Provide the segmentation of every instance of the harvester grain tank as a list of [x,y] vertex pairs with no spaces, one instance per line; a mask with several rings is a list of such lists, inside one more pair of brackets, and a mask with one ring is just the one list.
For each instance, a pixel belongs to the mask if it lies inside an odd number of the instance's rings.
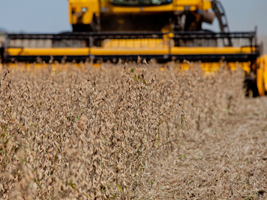
[[[120,59],[125,60],[136,60],[140,57],[148,60],[152,58],[160,62],[178,61],[183,62],[183,60],[194,61],[201,61],[203,66],[207,71],[211,69],[210,65],[218,64],[222,60],[228,63],[230,67],[235,68],[237,62],[241,65],[246,74],[245,79],[249,87],[255,91],[255,94],[264,95],[267,90],[267,56],[261,56],[261,47],[257,42],[257,36],[256,31],[246,32],[230,32],[225,12],[220,1],[214,0],[69,0],[69,21],[74,31],[57,34],[7,34],[6,39],[6,45],[1,48],[2,61],[8,63],[17,61],[30,62],[42,61],[47,62],[53,60],[75,61],[77,62],[89,60],[94,61],[100,60],[104,62],[108,60],[117,61]],[[203,23],[212,23],[215,17],[219,20],[220,32],[209,31],[202,28]]]

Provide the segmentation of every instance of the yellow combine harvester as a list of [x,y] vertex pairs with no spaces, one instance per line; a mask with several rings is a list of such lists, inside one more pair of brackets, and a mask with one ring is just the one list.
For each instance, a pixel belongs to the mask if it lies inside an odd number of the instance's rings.
[[[255,95],[264,95],[267,90],[267,56],[261,56],[261,45],[258,45],[256,31],[248,32],[230,32],[224,10],[220,2],[215,0],[69,0],[69,20],[74,31],[70,32],[57,34],[7,34],[6,39],[6,44],[0,48],[2,62],[7,63],[18,61],[25,62],[47,62],[52,60],[63,61],[71,61],[76,60],[76,62],[91,60],[95,61],[99,60],[103,61],[136,60],[140,57],[148,60],[152,58],[163,63],[171,61],[202,61],[202,67],[209,71],[214,70],[212,66],[217,66],[220,61],[226,61],[230,67],[235,68],[236,63],[242,66],[245,72],[245,80],[249,88],[253,90]],[[202,23],[212,23],[215,17],[219,20],[220,32],[218,33],[202,29]]]

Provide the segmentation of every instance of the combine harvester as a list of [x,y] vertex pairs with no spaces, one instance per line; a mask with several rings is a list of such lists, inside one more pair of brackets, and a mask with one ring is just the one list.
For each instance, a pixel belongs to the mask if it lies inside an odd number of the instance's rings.
[[[90,60],[95,62],[99,60],[104,62],[108,60],[115,62],[120,59],[125,60],[137,60],[139,56],[144,59],[155,59],[160,63],[165,63],[171,61],[183,62],[185,60],[196,62],[200,61],[203,68],[207,71],[214,71],[218,69],[221,61],[227,62],[229,67],[235,69],[236,65],[241,65],[245,73],[245,80],[249,90],[253,91],[253,96],[264,95],[267,90],[267,57],[261,55],[262,47],[257,42],[256,30],[251,32],[229,32],[229,29],[225,13],[220,1],[212,0],[69,0],[69,20],[73,28],[73,32],[57,34],[6,34],[6,43],[0,50],[3,63],[22,62],[31,63],[36,62],[63,61],[70,62],[74,60],[77,62]],[[211,23],[217,17],[220,27],[220,32],[218,33],[202,29],[202,23]]]

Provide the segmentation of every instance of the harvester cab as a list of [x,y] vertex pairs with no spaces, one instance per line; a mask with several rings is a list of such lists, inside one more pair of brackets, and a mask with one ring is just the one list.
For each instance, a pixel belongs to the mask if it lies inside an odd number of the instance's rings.
[[[267,61],[266,56],[261,56],[261,48],[257,41],[257,35],[256,31],[246,32],[230,32],[225,12],[220,1],[214,0],[69,0],[69,21],[72,27],[72,32],[56,34],[6,34],[6,45],[0,49],[2,61],[6,63],[15,62],[51,62],[51,58],[55,61],[69,61],[84,62],[89,60],[93,62],[101,61],[136,60],[140,57],[147,60],[154,59],[161,63],[172,61],[183,63],[184,60],[196,62],[200,61],[201,66],[208,72],[216,71],[219,67],[221,61],[226,62],[230,69],[235,69],[237,65],[241,66],[245,73],[245,81],[249,88],[254,92],[254,96],[259,95],[264,95],[267,90],[267,71],[266,67]],[[219,20],[220,33],[202,29],[202,23],[212,23],[215,17]]]
[[[217,5],[215,2],[211,3],[210,1],[196,0],[99,0],[87,0],[85,1],[69,0],[69,8],[70,24],[72,24],[73,30],[74,32],[83,31],[93,31],[97,32],[112,31],[153,31],[158,32],[164,29],[166,31],[200,31],[201,29],[202,22],[212,23],[215,16],[214,13],[209,12],[213,5]],[[219,9],[215,10],[219,12]]]

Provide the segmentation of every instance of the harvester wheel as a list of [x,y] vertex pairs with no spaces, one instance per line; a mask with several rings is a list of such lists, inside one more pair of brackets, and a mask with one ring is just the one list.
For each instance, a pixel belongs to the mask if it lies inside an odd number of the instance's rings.
[[246,94],[247,97],[255,97],[259,96],[259,94],[256,81],[255,80],[253,81],[254,80],[250,80],[245,82]]

